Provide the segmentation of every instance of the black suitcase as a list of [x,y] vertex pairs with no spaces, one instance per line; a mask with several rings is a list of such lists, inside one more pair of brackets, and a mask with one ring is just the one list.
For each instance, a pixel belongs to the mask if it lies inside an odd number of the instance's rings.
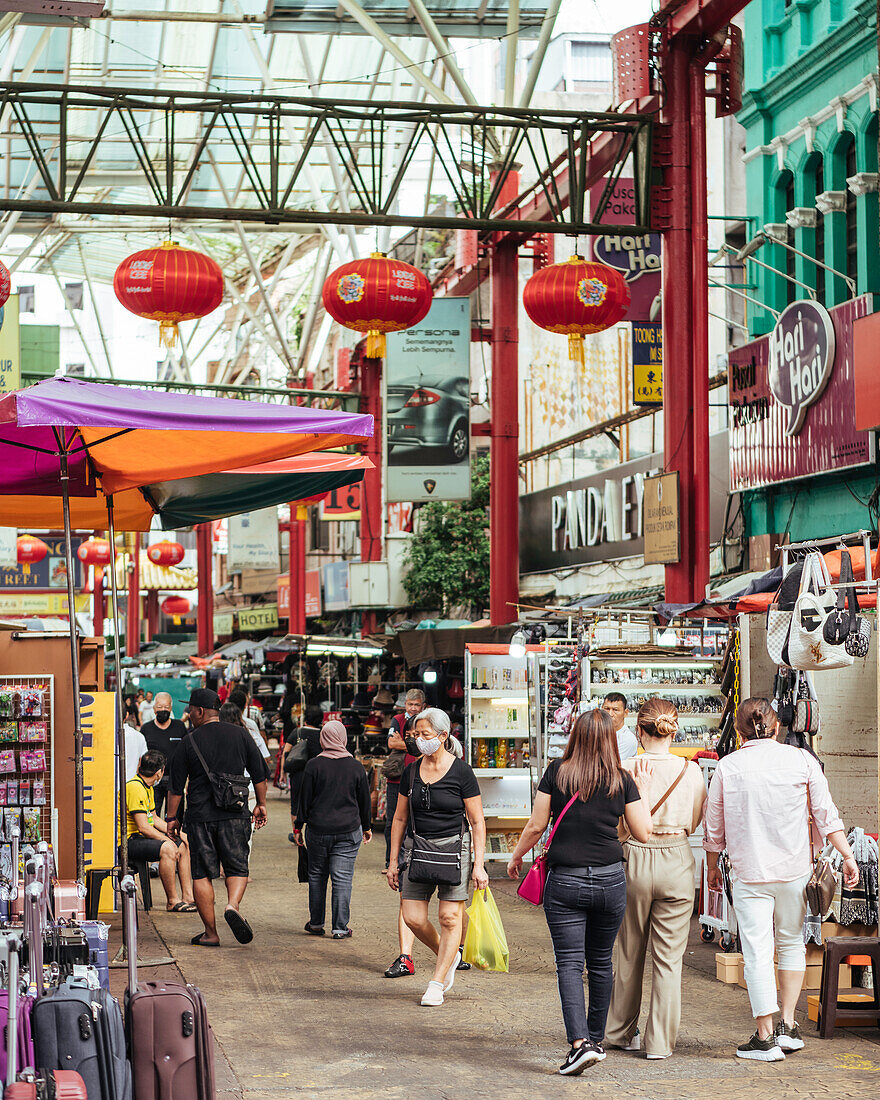
[[76,1070],[84,1080],[89,1100],[131,1100],[132,1094],[130,1067],[126,1059],[125,1035],[121,1011],[117,1002],[106,990],[90,988],[86,983],[69,978],[59,986],[49,991],[35,1003],[32,1015],[36,1061],[37,1065],[52,1070]]

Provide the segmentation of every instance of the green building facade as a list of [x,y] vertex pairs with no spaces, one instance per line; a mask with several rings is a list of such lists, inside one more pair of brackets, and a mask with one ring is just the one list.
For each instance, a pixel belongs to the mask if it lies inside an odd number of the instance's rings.
[[[829,308],[857,295],[880,293],[880,219],[878,215],[878,45],[875,0],[752,0],[744,12],[745,73],[743,107],[738,117],[746,132],[745,159],[747,205],[754,233],[763,230],[768,238],[745,266],[745,281],[753,286],[747,293],[777,311],[812,291]],[[787,532],[793,541],[877,527],[877,468],[864,468],[744,493],[744,509],[747,535]],[[775,316],[768,310],[749,305],[748,325],[752,338],[772,331]]]

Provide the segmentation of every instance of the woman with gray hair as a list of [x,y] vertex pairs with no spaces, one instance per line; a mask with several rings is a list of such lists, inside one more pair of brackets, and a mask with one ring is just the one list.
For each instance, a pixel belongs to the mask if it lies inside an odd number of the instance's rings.
[[[450,750],[450,721],[446,712],[430,707],[419,715],[415,723],[416,745],[423,756],[405,769],[392,826],[390,862],[387,875],[390,888],[400,890],[402,917],[415,936],[437,955],[434,973],[420,1002],[424,1006],[440,1006],[452,986],[461,956],[459,948],[470,877],[476,890],[489,885],[484,863],[486,829],[480,792],[473,770]],[[429,920],[429,902],[436,888],[439,898],[439,932]]]

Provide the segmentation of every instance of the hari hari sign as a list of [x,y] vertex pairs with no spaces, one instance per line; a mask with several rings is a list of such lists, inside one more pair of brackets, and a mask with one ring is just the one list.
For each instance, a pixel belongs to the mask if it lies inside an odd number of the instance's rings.
[[818,302],[803,300],[792,303],[780,315],[770,336],[768,372],[769,385],[773,397],[787,409],[786,433],[791,436],[797,435],[803,424],[808,406],[817,400],[825,388],[831,373],[835,352],[835,336],[833,322],[827,310]]

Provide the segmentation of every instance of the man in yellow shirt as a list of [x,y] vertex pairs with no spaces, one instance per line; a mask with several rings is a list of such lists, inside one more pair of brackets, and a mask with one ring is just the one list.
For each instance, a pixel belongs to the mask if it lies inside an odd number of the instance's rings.
[[[174,840],[168,836],[167,824],[155,811],[154,788],[164,774],[165,756],[156,750],[148,750],[140,759],[137,775],[126,784],[128,857],[133,861],[159,862],[159,875],[166,893],[167,909],[172,912],[189,913],[197,911],[194,903],[189,849],[185,839]],[[176,888],[179,875],[182,899]]]

